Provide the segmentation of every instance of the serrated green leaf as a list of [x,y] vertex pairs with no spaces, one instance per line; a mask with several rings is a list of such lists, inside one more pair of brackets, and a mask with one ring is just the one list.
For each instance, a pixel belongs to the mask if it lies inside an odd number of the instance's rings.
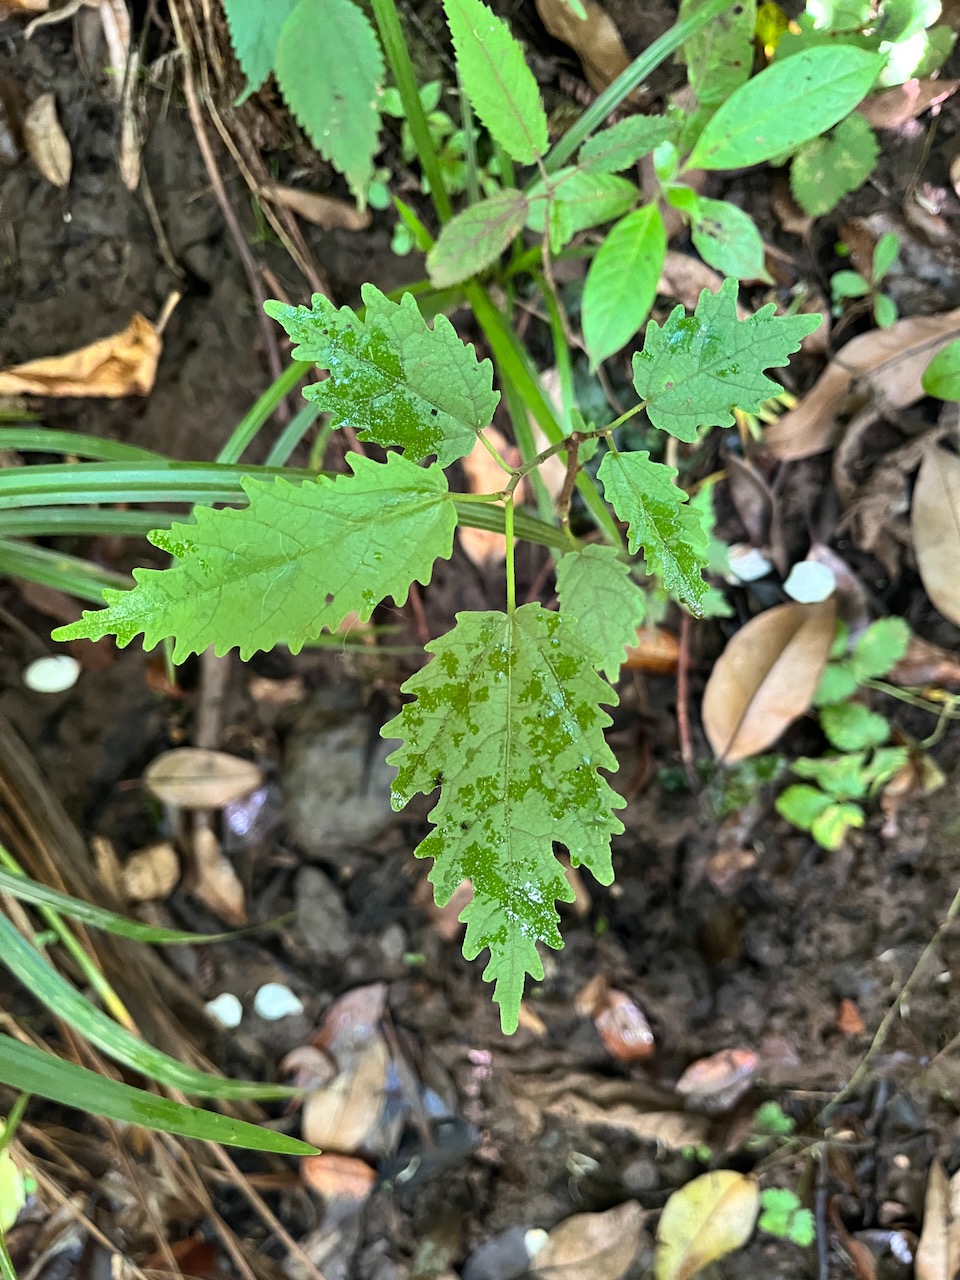
[[866,822],[863,810],[856,804],[845,802],[830,805],[812,821],[810,832],[819,845],[833,853],[841,847],[849,830],[862,828]]
[[946,401],[960,400],[960,338],[946,346],[934,357],[923,374],[922,383],[924,391],[929,395]]
[[843,702],[854,694],[858,686],[858,681],[850,666],[844,663],[831,662],[824,669],[814,695],[812,705],[818,707]]
[[694,315],[688,316],[681,305],[674,309],[662,327],[653,320],[647,325],[643,350],[633,357],[634,386],[646,403],[646,412],[654,425],[683,441],[695,442],[698,427],[734,425],[733,408],[757,413],[764,401],[780,393],[782,388],[763,374],[762,370],[787,365],[790,354],[798,349],[802,338],[818,327],[821,318],[812,316],[777,317],[772,302],[741,322],[737,317],[738,284],[728,277],[717,293],[702,291]]
[[728,202],[700,197],[696,203],[691,231],[691,237],[695,248],[706,263],[725,275],[738,279],[756,279],[771,281],[765,266],[763,241],[753,219],[743,210]]
[[330,371],[328,378],[307,388],[305,395],[331,416],[334,426],[352,426],[363,440],[372,440],[385,447],[397,446],[417,461],[434,454],[442,467],[469,453],[480,430],[489,425],[500,398],[492,388],[492,363],[477,360],[473,346],[462,343],[448,319],[439,314],[430,330],[410,293],[395,304],[368,283],[361,290],[366,309],[362,321],[348,306],[338,310],[324,295],[313,295],[313,310],[269,301],[264,310],[282,325],[295,343],[294,356]]
[[585,284],[582,303],[583,333],[592,368],[624,346],[636,333],[646,318],[654,302],[667,248],[665,229],[658,208],[653,203],[626,215],[607,234],[591,264]]
[[[756,0],[745,0],[720,14],[685,43],[680,53],[687,68],[689,82],[701,106],[714,107],[725,101],[749,78],[753,62],[756,19]],[[678,22],[693,17],[703,6],[706,0],[681,0]]]
[[548,205],[547,186],[550,192],[549,206],[551,210],[558,208],[563,210],[564,228],[560,247],[578,232],[619,218],[636,203],[639,197],[637,186],[626,179],[611,174],[582,172],[574,167],[560,171],[545,183],[542,179],[532,186],[528,194],[529,203],[528,228],[538,234],[542,234]]
[[866,629],[856,642],[849,662],[856,681],[880,678],[888,673],[906,654],[911,634],[909,625],[903,618],[889,617],[876,620]]
[[623,661],[626,647],[636,643],[637,632],[645,616],[646,596],[631,578],[629,569],[613,547],[591,544],[563,556],[557,568],[557,591],[561,613],[567,626],[572,626],[581,641],[593,656],[594,664],[611,682],[615,681]]
[[526,974],[538,979],[544,974],[536,943],[561,947],[555,900],[570,901],[573,893],[553,852],[554,841],[566,846],[574,865],[584,864],[603,885],[612,882],[610,837],[624,829],[612,811],[625,803],[597,772],[618,767],[602,733],[609,720],[599,703],[616,703],[616,695],[593,669],[593,658],[559,615],[530,603],[509,616],[493,612],[460,613],[453,631],[428,645],[434,659],[402,687],[417,698],[381,731],[386,738],[401,738],[404,744],[388,758],[398,771],[392,795],[395,808],[440,786],[440,798],[429,818],[436,825],[415,854],[436,859],[430,875],[438,904],[445,904],[465,878],[473,881],[474,897],[460,917],[468,924],[463,953],[471,960],[486,946],[491,956],[483,977],[494,981],[504,1031],[516,1029]]
[[882,744],[890,737],[890,726],[885,717],[855,701],[820,707],[821,726],[832,745],[842,751],[855,751]]
[[109,608],[84,614],[82,620],[58,631],[60,638],[98,638],[113,633],[122,648],[142,631],[146,650],[168,638],[175,639],[174,662],[213,646],[219,655],[237,646],[243,658],[283,643],[295,653],[325,628],[334,629],[354,610],[363,622],[386,595],[402,605],[412,582],[428,583],[435,560],[451,556],[456,513],[440,466],[421,468],[394,453],[383,464],[353,453],[347,458],[354,474],[302,483],[242,481],[250,505],[242,510],[196,508],[194,525],[177,524],[149,536],[155,545],[179,558],[168,570],[133,570],[137,585],[132,591],[104,591]]
[[858,189],[873,170],[879,153],[879,144],[870,126],[861,114],[853,112],[829,134],[809,142],[794,156],[790,170],[791,189],[796,200],[808,215],[817,216],[830,212],[844,196]]
[[627,169],[662,143],[676,137],[678,130],[677,122],[664,116],[633,115],[594,135],[583,144],[578,155],[578,169],[582,174],[615,173]]
[[444,7],[453,42],[460,81],[478,117],[493,137],[517,163],[530,164],[545,153],[549,145],[547,119],[536,80],[526,64],[522,48],[512,35],[508,25],[479,0],[444,0]]
[[247,82],[241,102],[261,86],[274,67],[275,53],[283,24],[296,6],[297,0],[271,0],[270,4],[259,0],[223,0],[232,46]]
[[343,174],[355,196],[362,201],[373,174],[373,157],[378,150],[379,118],[377,101],[384,77],[384,64],[376,34],[362,10],[350,0],[300,0],[282,27],[276,48],[274,68],[286,102],[321,154]]
[[849,114],[871,89],[884,63],[880,56],[846,45],[805,50],[783,61],[772,63],[728,98],[704,127],[687,163],[687,168],[726,169],[758,164],[789,152],[823,133]]
[[479,273],[496,261],[525,225],[528,212],[528,200],[517,190],[507,189],[468,207],[445,225],[427,257],[428,274],[432,283],[439,288],[450,286]]
[[634,554],[642,545],[648,573],[657,573],[667,589],[696,612],[703,602],[707,587],[701,575],[706,561],[707,541],[700,512],[688,505],[686,493],[675,484],[676,469],[652,461],[647,451],[605,455],[598,471],[605,495],[619,518],[628,525],[628,544]]
[[804,784],[793,784],[785,789],[775,802],[775,808],[780,815],[793,825],[803,830],[809,831],[815,819],[834,802],[829,795],[817,788]]

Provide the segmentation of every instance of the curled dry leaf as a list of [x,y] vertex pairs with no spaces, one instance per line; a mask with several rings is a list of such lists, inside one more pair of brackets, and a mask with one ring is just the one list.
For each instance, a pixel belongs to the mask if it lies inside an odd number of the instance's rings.
[[565,0],[536,0],[536,8],[545,27],[550,34],[573,49],[580,59],[586,78],[595,92],[601,92],[626,68],[630,61],[616,25],[596,0],[582,0],[587,17],[581,18],[576,15]]
[[0,21],[15,13],[46,13],[49,8],[50,0],[0,0]]
[[759,1188],[753,1179],[733,1171],[715,1170],[696,1178],[669,1197],[660,1218],[654,1273],[656,1280],[688,1280],[709,1264],[741,1247],[752,1234],[760,1206]]
[[705,1116],[674,1111],[641,1111],[631,1102],[618,1102],[604,1106],[578,1093],[570,1093],[551,1101],[543,1110],[545,1115],[558,1117],[564,1125],[597,1127],[629,1134],[638,1140],[652,1142],[674,1151],[706,1142],[709,1132],[709,1119]]
[[626,647],[626,654],[623,666],[629,670],[637,670],[648,674],[671,675],[676,672],[679,661],[679,641],[673,633],[657,627],[643,627],[638,631],[635,645]]
[[922,374],[937,352],[960,335],[960,308],[939,315],[909,317],[886,329],[872,330],[845,344],[798,406],[765,431],[764,448],[781,461],[793,461],[823,452],[834,444],[844,421],[874,404],[877,416],[886,408],[903,409],[923,397]]
[[257,788],[263,780],[262,770],[254,763],[223,752],[194,748],[177,748],[163,753],[151,762],[144,774],[144,782],[153,795],[166,804],[186,810],[219,809],[232,801],[241,799]]
[[644,1014],[637,1004],[626,993],[612,988],[593,1018],[597,1032],[608,1053],[618,1061],[628,1062],[650,1058],[656,1051],[654,1035]]
[[129,325],[121,332],[60,356],[42,358],[0,372],[0,395],[31,395],[51,397],[81,396],[115,398],[130,395],[148,395],[154,384],[162,343],[156,327],[140,313],[135,314]]
[[766,750],[792,722],[808,709],[831,648],[834,634],[835,605],[831,599],[817,604],[786,603],[757,616],[736,632],[715,664],[704,693],[702,716],[705,735],[718,758],[731,764]]
[[693,1063],[685,1070],[675,1086],[677,1093],[684,1097],[687,1105],[710,1114],[718,1114],[731,1108],[751,1087],[760,1060],[755,1052],[741,1049],[726,1049]]
[[949,1180],[939,1159],[934,1159],[929,1170],[924,1206],[922,1231],[915,1258],[915,1280],[954,1280],[960,1270],[960,1180],[955,1176]]
[[304,1183],[326,1200],[333,1200],[339,1203],[350,1202],[358,1205],[367,1199],[376,1184],[377,1176],[375,1170],[366,1162],[357,1158],[333,1153],[321,1153],[320,1155],[304,1157],[299,1165]]
[[69,184],[72,168],[72,154],[70,145],[60,123],[54,93],[40,95],[27,109],[23,118],[23,135],[26,148],[41,174],[53,185],[63,189]]
[[339,1055],[340,1072],[328,1086],[309,1095],[303,1105],[301,1127],[304,1140],[322,1149],[351,1155],[368,1144],[377,1130],[386,1100],[386,1080],[389,1063],[389,1052],[382,1036],[374,1035],[358,1052]]
[[921,79],[913,78],[899,85],[871,95],[865,99],[858,109],[872,127],[880,129],[896,128],[951,97],[960,85],[959,80]]
[[308,221],[327,230],[361,231],[369,227],[371,220],[370,210],[361,211],[354,203],[338,198],[277,183],[268,183],[260,188],[260,196],[299,215]]
[[892,683],[904,686],[936,685],[943,687],[955,687],[960,684],[960,656],[911,633],[906,653],[888,674],[886,679]]
[[532,1274],[540,1280],[620,1280],[636,1257],[644,1240],[644,1211],[636,1201],[629,1201],[604,1212],[576,1214],[566,1219],[550,1231],[546,1243],[533,1259]]
[[946,619],[960,627],[960,467],[960,457],[934,446],[927,451],[921,464],[914,491],[911,518],[913,541],[919,574],[931,603]]
[[465,880],[460,883],[449,900],[441,907],[437,906],[434,893],[428,878],[425,874],[415,889],[412,899],[414,905],[420,908],[431,922],[436,933],[444,942],[452,942],[462,934],[464,926],[460,919],[460,915],[473,899],[473,885],[471,880]]
[[173,891],[180,879],[180,863],[176,851],[170,842],[165,841],[148,846],[132,854],[123,865],[121,875],[122,888],[127,900],[138,902],[163,900]]
[[314,1041],[315,1046],[330,1053],[340,1062],[345,1055],[368,1043],[378,1035],[386,1001],[386,984],[374,983],[352,989],[337,999],[327,1012],[322,1025]]
[[192,863],[187,880],[188,891],[216,915],[233,927],[244,927],[248,922],[242,885],[233,865],[223,853],[219,840],[208,826],[201,826],[193,832],[191,841]]
[[[718,292],[723,282],[723,276],[698,258],[673,250],[668,250],[656,292],[674,298],[688,310],[694,311],[701,293],[705,289],[714,293]],[[738,302],[737,306],[738,320],[746,320],[750,312]]]
[[946,776],[937,763],[923,750],[912,751],[908,760],[883,786],[880,797],[880,806],[885,818],[881,834],[884,839],[890,840],[895,839],[899,832],[899,812],[906,804],[919,797],[931,794],[945,784]]
[[840,1002],[835,1025],[842,1035],[854,1037],[862,1035],[866,1029],[864,1021],[858,1007],[854,1001],[848,998],[844,998]]

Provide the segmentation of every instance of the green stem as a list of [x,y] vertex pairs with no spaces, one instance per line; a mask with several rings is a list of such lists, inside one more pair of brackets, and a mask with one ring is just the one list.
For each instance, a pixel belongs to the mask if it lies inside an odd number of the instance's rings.
[[505,518],[506,558],[505,566],[506,570],[506,591],[507,613],[511,616],[516,612],[515,548],[514,525],[514,498],[511,492],[506,499],[504,508]]
[[235,428],[219,453],[216,461],[226,464],[236,463],[285,396],[297,386],[313,367],[310,362],[294,361],[261,395]]
[[0,538],[0,574],[23,579],[41,584],[99,605],[103,603],[103,589],[108,588],[124,590],[133,585],[129,576],[115,573],[83,559],[12,539]]
[[70,455],[83,458],[122,462],[145,461],[161,461],[165,455],[150,450],[90,435],[70,431],[31,427],[16,427],[12,428],[0,428],[0,449],[9,449],[21,452],[35,452]]
[[440,222],[444,223],[452,217],[452,207],[419,95],[416,76],[411,60],[394,0],[372,0],[372,7],[386,57],[402,102],[406,119],[415,143],[422,170],[429,183],[431,198]]
[[5,1241],[3,1234],[0,1232],[0,1280],[18,1280],[14,1266]]
[[697,13],[677,23],[640,54],[600,95],[575,124],[551,149],[544,161],[544,167],[548,173],[560,169],[587,138],[662,63],[695,34],[733,6],[736,0],[709,0]]
[[466,191],[469,205],[480,202],[479,171],[476,144],[476,133],[471,103],[463,87],[458,65],[456,69],[459,95],[461,127],[464,137],[466,168]]
[[21,1120],[31,1099],[32,1095],[28,1093],[20,1093],[15,1100],[5,1121],[1,1122],[3,1126],[0,1135],[0,1153],[8,1147],[14,1136]]

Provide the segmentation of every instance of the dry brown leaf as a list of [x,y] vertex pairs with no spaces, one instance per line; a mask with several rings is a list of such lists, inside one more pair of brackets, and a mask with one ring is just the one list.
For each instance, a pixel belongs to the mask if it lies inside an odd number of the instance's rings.
[[100,0],[99,13],[107,55],[107,84],[111,87],[116,99],[120,101],[128,81],[136,76],[136,65],[132,63],[130,57],[131,35],[131,19],[125,0]]
[[624,665],[627,670],[639,670],[648,674],[671,675],[677,670],[679,659],[679,641],[675,635],[661,628],[644,627],[638,630],[636,644],[626,647]]
[[903,686],[937,685],[943,687],[954,687],[960,684],[960,658],[956,653],[911,634],[906,653],[885,678],[892,683]]
[[855,1037],[863,1034],[866,1028],[858,1007],[854,1001],[848,998],[843,998],[840,1003],[835,1024],[842,1035]]
[[931,603],[943,616],[960,627],[960,469],[960,457],[936,446],[928,450],[921,464],[914,491],[911,518],[913,541],[919,574]]
[[637,1201],[629,1201],[604,1212],[578,1214],[566,1219],[550,1231],[546,1244],[536,1255],[531,1269],[533,1275],[544,1280],[618,1280],[625,1273],[637,1254],[643,1241],[645,1212]]
[[352,202],[335,197],[308,191],[278,183],[270,183],[260,187],[260,196],[299,215],[308,221],[327,230],[338,229],[352,231],[362,231],[371,224],[371,214],[369,210],[362,211]]
[[604,1106],[579,1094],[569,1093],[554,1099],[543,1108],[545,1114],[558,1117],[567,1125],[572,1124],[598,1126],[628,1133],[637,1139],[656,1143],[672,1150],[680,1150],[688,1146],[696,1146],[706,1141],[709,1130],[709,1120],[707,1116],[671,1111],[641,1111],[632,1103],[622,1102]]
[[346,1055],[339,1074],[327,1087],[309,1095],[303,1106],[301,1131],[304,1140],[319,1148],[352,1155],[371,1138],[377,1128],[384,1107],[386,1078],[389,1064],[389,1052],[382,1036],[375,1034],[357,1054]]
[[[477,493],[489,493],[502,490],[509,477],[497,463],[482,442],[478,440],[469,453],[461,460],[470,492]],[[479,565],[488,564],[505,557],[506,542],[503,534],[487,530],[475,529],[460,524],[458,534],[463,549],[473,562]],[[508,462],[511,447],[501,433],[494,427],[488,427],[484,432],[485,437]],[[517,500],[522,502],[522,486],[518,486]]]
[[940,1160],[935,1159],[930,1166],[924,1204],[923,1227],[915,1258],[915,1280],[955,1280],[960,1269],[960,1209],[956,1179],[949,1181]]
[[196,748],[177,748],[163,753],[152,761],[144,773],[145,786],[162,802],[181,809],[219,809],[248,795],[260,785],[263,779],[262,771],[254,763],[227,753]]
[[960,335],[960,308],[935,316],[915,316],[900,321],[887,329],[870,331],[849,341],[837,354],[800,404],[764,432],[764,447],[779,460],[792,461],[818,454],[833,446],[841,428],[841,415],[848,419],[873,400],[878,416],[885,407],[900,409],[913,404],[924,395],[921,378],[928,364],[942,348]]
[[571,864],[568,856],[560,853],[558,860],[563,868],[565,877],[574,894],[574,900],[564,906],[578,919],[584,919],[588,917],[592,908],[592,897],[586,885],[579,869]]
[[871,95],[857,108],[872,127],[880,129],[895,128],[951,97],[960,85],[959,80],[941,80],[913,78],[897,86]]
[[675,1089],[686,1101],[687,1105],[710,1114],[716,1114],[728,1110],[750,1089],[759,1061],[758,1055],[753,1051],[738,1049],[726,1049],[690,1064],[677,1082]]
[[122,890],[128,900],[138,902],[163,900],[173,891],[180,879],[180,862],[173,845],[169,842],[159,842],[137,851],[128,858],[123,865],[121,874]]
[[536,0],[537,11],[548,32],[574,50],[580,59],[586,77],[593,90],[600,93],[626,68],[630,61],[616,25],[596,0],[583,0],[586,18],[580,19],[563,0]]
[[473,882],[467,878],[458,885],[450,899],[441,907],[437,905],[432,886],[425,874],[414,891],[412,900],[415,905],[422,909],[432,924],[439,937],[446,942],[451,942],[461,935],[465,927],[459,918],[461,913],[473,899]]
[[38,359],[0,372],[0,395],[30,395],[54,397],[78,396],[115,398],[130,395],[147,396],[153,387],[162,343],[156,328],[140,312],[135,314],[129,325],[123,331],[63,355]]
[[939,766],[929,755],[919,749],[912,752],[906,764],[893,775],[883,786],[880,797],[880,806],[885,818],[881,834],[887,840],[895,839],[899,832],[899,814],[901,809],[913,799],[933,793],[946,783],[946,776]]
[[732,1252],[746,1243],[753,1231],[760,1205],[759,1187],[753,1178],[728,1170],[715,1170],[696,1178],[671,1195],[662,1211],[657,1234],[658,1242],[654,1268],[655,1280],[688,1280],[710,1263]]
[[[657,289],[659,294],[674,298],[688,310],[694,311],[703,290],[718,292],[723,282],[723,276],[698,258],[673,250],[668,250]],[[750,314],[747,309],[737,303],[738,319],[745,320]]]
[[366,1200],[376,1184],[377,1174],[368,1163],[355,1157],[331,1153],[323,1153],[319,1155],[304,1157],[300,1164],[301,1176],[306,1184],[325,1199],[359,1204]]
[[63,130],[58,117],[55,94],[48,93],[42,95],[30,104],[23,117],[23,137],[26,148],[41,174],[53,185],[63,189],[69,184],[72,168],[72,154],[69,142]]
[[736,632],[715,664],[703,695],[702,718],[705,735],[718,758],[732,764],[761,752],[773,743],[790,724],[807,710],[828,657],[834,634],[835,605],[833,599],[815,604],[786,603],[757,616]]
[[637,1004],[626,993],[612,988],[606,993],[606,997],[594,1018],[596,1030],[608,1053],[619,1062],[630,1062],[650,1058],[656,1051],[654,1035],[644,1014]]
[[49,8],[50,0],[0,0],[0,20],[4,19],[14,13],[45,13]]
[[323,1023],[313,1042],[315,1046],[332,1054],[338,1061],[379,1035],[379,1027],[385,1006],[387,989],[385,983],[374,983],[354,988],[337,999],[326,1013]]
[[213,831],[208,826],[200,826],[191,836],[192,862],[187,879],[187,890],[216,915],[233,927],[243,927],[248,923],[243,888],[233,864],[223,855],[220,843]]

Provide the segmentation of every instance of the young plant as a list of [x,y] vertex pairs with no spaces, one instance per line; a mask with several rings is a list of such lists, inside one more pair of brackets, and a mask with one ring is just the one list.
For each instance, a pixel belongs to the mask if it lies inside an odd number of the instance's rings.
[[873,252],[870,271],[867,277],[853,270],[845,270],[835,273],[831,279],[831,293],[834,301],[833,314],[838,317],[842,312],[842,302],[847,299],[868,299],[871,306],[876,324],[881,328],[890,327],[898,318],[897,306],[890,297],[880,292],[880,286],[896,260],[899,250],[899,239],[894,233],[885,233],[878,239]]
[[801,1247],[809,1247],[814,1241],[816,1234],[815,1218],[811,1210],[803,1206],[795,1192],[782,1188],[767,1188],[761,1192],[761,1211],[757,1226],[759,1230],[777,1238],[788,1240]]

